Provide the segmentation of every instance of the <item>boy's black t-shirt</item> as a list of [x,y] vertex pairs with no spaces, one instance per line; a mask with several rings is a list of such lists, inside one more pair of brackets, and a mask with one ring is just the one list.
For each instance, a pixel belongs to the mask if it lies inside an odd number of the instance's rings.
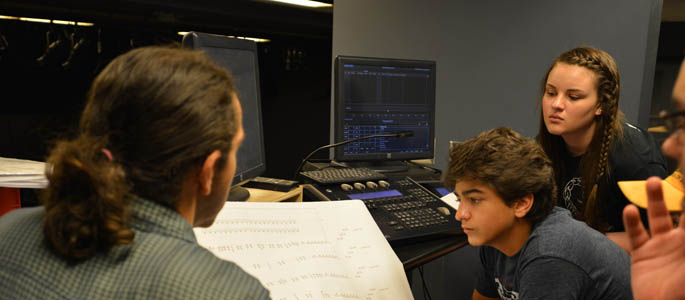
[[605,236],[589,227],[584,223],[572,218],[568,210],[556,206],[550,215],[535,226],[522,248],[510,258],[492,246],[483,246],[480,250],[481,269],[477,278],[476,289],[483,296],[508,300],[529,299],[603,299],[610,300],[632,299],[630,280],[630,258],[628,254]]

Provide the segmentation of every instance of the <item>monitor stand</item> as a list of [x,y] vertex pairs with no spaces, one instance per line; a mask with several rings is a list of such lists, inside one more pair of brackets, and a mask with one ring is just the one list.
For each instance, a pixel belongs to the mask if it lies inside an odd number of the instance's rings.
[[229,195],[226,201],[246,201],[250,196],[250,195],[249,191],[245,188],[241,186],[233,185],[230,190]]
[[381,173],[385,173],[404,172],[408,171],[408,165],[403,161],[380,161],[352,161],[343,163],[348,167],[355,168],[359,168],[361,167],[370,169]]

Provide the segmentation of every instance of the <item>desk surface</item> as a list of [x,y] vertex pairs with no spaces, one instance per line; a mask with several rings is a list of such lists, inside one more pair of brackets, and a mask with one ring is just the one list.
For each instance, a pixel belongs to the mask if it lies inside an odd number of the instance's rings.
[[283,192],[268,190],[252,188],[245,188],[249,191],[250,195],[246,202],[302,202],[302,187],[297,187],[292,190],[287,192]]

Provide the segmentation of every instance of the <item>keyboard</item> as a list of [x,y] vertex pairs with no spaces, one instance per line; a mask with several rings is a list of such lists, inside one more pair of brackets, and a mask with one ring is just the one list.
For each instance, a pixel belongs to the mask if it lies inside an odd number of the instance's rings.
[[328,169],[300,172],[301,175],[319,184],[334,184],[339,183],[380,180],[388,178],[383,174],[367,168],[328,168]]
[[416,184],[414,180],[403,179],[399,180],[390,180],[392,190],[398,190],[403,195],[366,199],[361,200],[366,204],[369,211],[388,241],[393,245],[404,244],[439,236],[444,236],[463,233],[458,222],[454,218],[455,211],[451,209],[435,196]]

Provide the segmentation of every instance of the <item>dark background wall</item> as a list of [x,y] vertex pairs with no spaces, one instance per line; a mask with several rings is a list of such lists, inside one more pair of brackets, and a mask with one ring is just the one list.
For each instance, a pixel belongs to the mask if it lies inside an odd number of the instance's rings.
[[[289,179],[300,160],[315,148],[328,142],[332,16],[331,9],[305,9],[248,1],[165,1],[161,2],[142,0],[115,3],[111,2],[65,1],[58,7],[47,1],[9,1],[0,3],[0,15],[92,22],[92,27],[37,23],[0,19],[0,85],[2,89],[0,116],[0,156],[43,161],[54,139],[71,136],[75,132],[80,113],[84,106],[86,93],[94,77],[112,58],[135,47],[175,43],[182,41],[177,31],[196,31],[227,35],[269,38],[270,42],[258,43],[267,170],[265,176]],[[73,47],[71,36],[75,42],[82,41],[69,63],[65,64]],[[46,52],[48,45],[56,42],[57,46]],[[313,124],[327,124],[323,126],[310,126]]]
[[[685,14],[682,17],[684,21],[674,21],[662,22],[660,27],[658,47],[657,60],[654,76],[654,87],[652,97],[652,105],[650,115],[650,126],[658,125],[658,113],[662,110],[669,110],[672,106],[672,101],[671,92],[681,64],[685,55],[685,40],[683,37],[685,33]],[[685,7],[685,1],[682,6]],[[667,11],[665,7],[664,13]]]

